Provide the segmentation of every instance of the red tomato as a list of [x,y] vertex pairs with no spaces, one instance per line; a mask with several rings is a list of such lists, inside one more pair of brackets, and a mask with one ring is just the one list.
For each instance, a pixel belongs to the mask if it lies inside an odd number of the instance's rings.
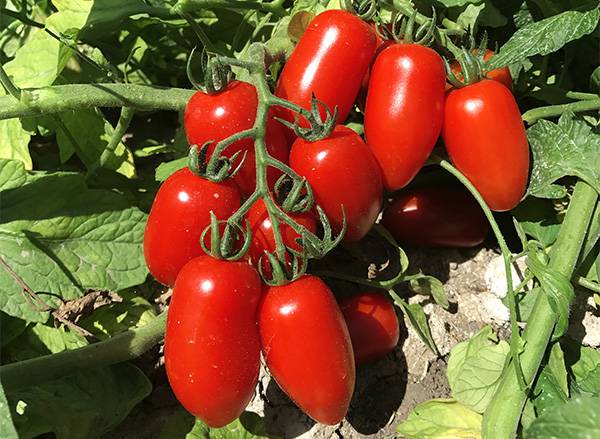
[[165,340],[165,362],[168,379],[177,398],[188,411],[212,427],[221,427],[235,420],[249,403],[257,383],[260,363],[260,341],[256,318],[257,308],[261,294],[261,281],[255,270],[248,263],[223,261],[204,256],[192,260],[182,269],[174,288],[168,312]]
[[476,187],[492,210],[505,211],[514,208],[523,196],[527,184],[529,167],[529,151],[526,133],[519,109],[510,90],[498,82],[490,80],[483,80],[471,85],[449,92],[446,100],[443,136],[449,156],[454,164]]
[[[261,257],[266,252],[274,252],[276,248],[275,238],[272,229],[272,225],[264,201],[261,199],[251,207],[246,216],[250,223],[252,234],[252,242],[247,255],[252,264],[257,265]],[[296,239],[300,238],[300,235],[294,231],[291,227],[284,223],[280,223],[280,233],[283,239],[283,242],[287,247],[297,251],[302,251],[302,247],[297,243]],[[316,231],[316,219],[314,213],[310,212],[295,214],[289,214],[292,219],[313,233]]]
[[442,59],[436,52],[429,48],[415,44],[393,44],[382,51],[377,58],[371,72],[365,115],[365,134],[367,143],[372,150],[382,170],[384,187],[388,190],[397,190],[409,183],[421,168],[430,154],[438,138],[442,127],[445,89],[445,73]]
[[[256,89],[249,83],[234,80],[227,85],[224,90],[212,95],[199,91],[195,93],[187,104],[184,115],[184,125],[189,144],[196,144],[200,147],[205,143],[211,141],[217,142],[241,131],[252,128],[255,121],[257,107],[258,103]],[[253,139],[247,138],[231,144],[224,152],[224,156],[231,157],[235,152],[242,151],[247,153],[244,164],[234,179],[238,185],[243,196],[247,197],[254,192],[256,181]],[[266,146],[270,155],[282,162],[288,164],[288,143],[283,130],[283,126],[270,117],[267,123]],[[270,167],[268,171],[268,179],[271,188],[282,173],[277,169]],[[209,149],[209,157],[213,153],[216,143],[212,143]]]
[[259,308],[259,327],[263,353],[271,374],[288,396],[309,416],[319,422],[332,425],[341,421],[346,414],[354,388],[355,380],[355,369],[351,342],[345,322],[338,306],[330,290],[319,278],[307,275],[287,285],[270,287],[264,296]]
[[161,283],[172,287],[181,268],[193,258],[204,254],[200,244],[200,238],[203,231],[210,223],[210,212],[213,211],[218,219],[226,221],[240,206],[240,193],[235,183],[230,180],[214,183],[193,174],[187,167],[172,174],[161,186],[153,203],[147,222],[144,235],[144,254],[150,273]]
[[343,225],[342,206],[343,205],[347,223],[347,231],[345,237],[346,241],[356,241],[362,239],[374,224],[382,205],[382,188],[380,170],[374,157],[359,135],[347,127],[338,125],[329,137],[315,142],[308,142],[299,138],[294,142],[290,155],[290,165],[300,175],[305,177],[311,186],[316,202],[325,211],[335,231],[339,231]]
[[[377,40],[377,48],[373,57],[370,67],[365,74],[362,80],[359,94],[357,98],[357,105],[360,110],[364,112],[366,101],[370,77],[371,69],[372,66],[379,53],[389,46],[395,43],[394,41],[388,40],[384,40],[377,32],[375,27],[375,23],[369,21],[369,24],[375,33]],[[387,27],[391,32],[391,25],[387,25]]]
[[482,210],[471,194],[463,186],[442,186],[438,187],[423,187],[406,190],[397,195],[383,213],[382,223],[399,243],[420,246],[443,247],[471,247],[481,244],[489,232],[489,224]]
[[357,364],[382,358],[395,348],[399,339],[399,322],[392,303],[377,292],[364,292],[346,299],[340,302],[340,307],[346,322],[352,343],[355,360]]
[[[508,88],[512,90],[512,77],[510,71],[508,67],[503,67],[491,70],[486,73],[486,78],[500,82]],[[451,69],[454,74],[460,79],[462,78],[462,70],[459,63],[456,60],[451,63]],[[483,57],[484,61],[488,61],[494,54],[493,50],[486,49]],[[478,50],[474,49],[472,52],[476,54]]]
[[[369,25],[349,12],[338,10],[328,10],[315,17],[305,31],[280,75],[275,94],[307,109],[311,108],[312,93],[333,111],[334,107],[338,107],[337,122],[342,123],[349,114],[360,88],[362,80],[369,67],[377,45],[376,35]],[[295,122],[296,113],[278,106],[278,116],[290,122]],[[307,121],[301,117],[302,126],[308,127]]]

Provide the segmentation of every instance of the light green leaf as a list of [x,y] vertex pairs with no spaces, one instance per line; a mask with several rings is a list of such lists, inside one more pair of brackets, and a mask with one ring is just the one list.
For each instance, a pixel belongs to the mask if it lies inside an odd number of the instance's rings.
[[[83,176],[65,172],[50,173],[40,172],[28,175],[20,162],[0,159],[0,192],[2,196],[2,216],[0,220],[0,247],[6,263],[36,292],[52,293],[66,299],[81,297],[84,289],[119,290],[142,283],[148,274],[143,255],[142,244],[146,215],[128,203],[124,197],[111,191],[87,189]],[[0,270],[0,309],[10,315],[30,321],[44,322],[48,314],[36,312],[26,301],[18,284],[5,270]],[[51,296],[44,294],[43,299],[52,303]]]
[[163,162],[156,168],[155,173],[155,177],[156,181],[163,182],[171,175],[180,169],[185,168],[188,164],[188,157],[184,157],[168,162]]
[[[60,117],[63,123],[57,130],[57,140],[60,150],[61,161],[65,162],[75,152],[89,169],[99,158],[102,153],[107,147],[112,137],[114,129],[104,118],[99,109],[80,110],[62,113]],[[123,143],[119,142],[114,153],[104,167],[111,169],[128,177],[134,177],[136,173],[132,153]]]
[[431,400],[416,406],[405,421],[397,427],[397,431],[411,439],[455,439],[460,438],[481,439],[481,430],[482,416],[454,400]]
[[186,439],[257,439],[266,438],[275,439],[267,434],[264,419],[255,413],[251,412],[244,412],[239,418],[222,428],[210,428],[201,421],[197,419],[191,431],[186,435]]
[[585,181],[600,192],[600,133],[595,133],[585,122],[575,119],[573,114],[569,112],[562,115],[557,124],[546,120],[540,120],[527,131],[529,141],[533,154],[533,167],[528,192],[531,195],[542,198],[560,198],[566,194],[566,190],[562,187],[556,192],[557,186],[551,185],[557,180],[565,176],[576,176]]
[[436,303],[446,309],[448,309],[449,305],[448,299],[441,281],[435,277],[422,274],[411,276],[409,284],[412,291],[418,294],[431,295],[434,299]]
[[541,416],[532,423],[530,427],[526,430],[524,435],[526,439],[590,439],[600,437],[600,397],[576,397],[567,403],[548,410]]
[[559,344],[555,342],[551,350],[548,362],[542,368],[535,384],[533,402],[538,416],[550,409],[558,405],[563,405],[568,399],[567,373],[563,354]]
[[512,36],[501,48],[498,54],[491,59],[490,68],[496,68],[520,62],[534,55],[546,55],[558,50],[568,43],[592,32],[596,27],[600,18],[600,9],[596,8],[587,12],[569,11],[526,25],[515,32]]
[[32,170],[32,161],[28,147],[31,136],[26,130],[24,130],[19,119],[9,119],[0,121],[0,159],[13,159],[21,161],[27,170]]
[[580,390],[596,396],[600,396],[600,352],[596,349],[588,347],[581,347],[579,354],[579,358],[571,367],[576,382]]
[[7,395],[13,411],[19,403],[19,412],[13,412],[13,418],[21,439],[33,438],[41,434],[53,432],[58,439],[75,439],[93,437],[98,437],[108,432],[121,422],[137,404],[151,392],[151,384],[143,373],[133,365],[126,363],[120,363],[109,367],[92,369],[41,385]]
[[439,3],[448,8],[455,7],[460,7],[471,4],[478,4],[482,2],[482,0],[437,0],[436,3]]
[[448,361],[447,374],[449,384],[454,398],[459,402],[477,412],[483,413],[488,405],[498,386],[510,347],[506,341],[499,341],[490,326],[486,326],[478,333],[469,339],[457,344],[452,350]]

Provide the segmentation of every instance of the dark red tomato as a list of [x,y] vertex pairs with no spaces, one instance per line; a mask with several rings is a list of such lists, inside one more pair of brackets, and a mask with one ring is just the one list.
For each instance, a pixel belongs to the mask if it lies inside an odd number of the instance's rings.
[[399,339],[399,322],[392,303],[377,292],[364,292],[348,298],[340,302],[340,307],[347,325],[351,340],[356,364],[362,363],[382,358],[395,348]]
[[382,205],[382,191],[381,174],[375,158],[360,136],[346,126],[338,125],[329,137],[315,142],[309,142],[299,138],[293,144],[290,155],[290,165],[300,175],[305,177],[311,186],[316,202],[325,211],[335,231],[339,231],[343,225],[342,204],[346,215],[347,227],[345,241],[357,241],[363,238],[374,224]]
[[[272,224],[264,202],[261,198],[250,209],[245,218],[250,222],[252,234],[252,242],[247,255],[252,264],[257,265],[261,257],[265,252],[274,252],[276,248],[275,238],[272,229]],[[283,239],[283,242],[287,247],[297,251],[302,251],[302,247],[295,241],[301,236],[288,225],[284,223],[280,223],[280,233]],[[313,233],[316,231],[316,219],[314,213],[310,212],[295,214],[289,214],[293,220]]]
[[153,203],[147,222],[144,235],[144,254],[150,273],[161,283],[172,287],[181,268],[193,258],[204,254],[200,244],[200,238],[203,231],[210,223],[210,212],[213,211],[218,219],[226,221],[240,206],[240,192],[233,180],[227,180],[220,183],[213,183],[192,173],[187,167],[172,174],[161,186]]
[[529,165],[529,151],[526,133],[519,109],[510,90],[499,82],[491,80],[484,80],[465,87],[450,91],[446,99],[443,137],[447,151],[453,163],[473,184],[479,191],[490,208],[496,211],[504,211],[512,209],[518,204],[524,193],[528,179]]
[[168,311],[165,341],[165,362],[168,379],[177,398],[188,411],[212,427],[221,427],[235,420],[243,411],[252,397],[257,382],[260,363],[260,341],[256,318],[262,287],[259,276],[251,266],[243,262],[229,262],[203,256],[194,259],[185,265],[177,279]]
[[[280,75],[275,94],[310,110],[312,94],[322,101],[333,111],[334,107],[338,107],[337,122],[343,122],[349,114],[360,88],[362,80],[369,67],[377,45],[376,34],[369,25],[349,12],[338,10],[328,10],[315,17],[305,31]],[[291,122],[295,121],[296,113],[290,110],[278,107],[278,116]],[[301,117],[302,126],[307,127],[307,121]]]
[[[254,123],[258,104],[256,90],[251,84],[240,81],[231,81],[224,90],[212,95],[199,91],[195,93],[187,104],[184,115],[184,125],[189,144],[196,144],[200,147],[205,143],[211,141],[217,142],[241,131],[252,128]],[[246,152],[246,159],[240,170],[234,179],[238,185],[243,196],[247,197],[254,192],[256,179],[253,140],[246,138],[232,144],[225,150],[224,155],[230,157],[236,152],[241,151]],[[267,123],[266,144],[269,154],[278,160],[288,164],[289,147],[282,125],[270,117]],[[276,169],[271,167],[268,171],[268,179],[271,188],[282,173]],[[214,150],[215,142],[209,148],[209,158]]]
[[445,89],[445,73],[442,58],[432,49],[414,44],[393,44],[382,51],[377,58],[371,72],[365,115],[365,134],[367,143],[372,150],[382,170],[384,187],[391,191],[400,189],[411,181],[424,164],[431,152],[439,136],[442,127]]
[[471,194],[463,186],[438,186],[434,187],[423,187],[406,190],[397,195],[383,213],[382,223],[399,243],[418,246],[443,247],[471,247],[481,244],[489,232],[489,224],[483,212]]
[[[503,67],[491,70],[486,73],[486,78],[500,82],[508,88],[512,90],[512,77],[510,71],[508,67]],[[460,78],[462,77],[462,69],[457,61],[452,61],[451,68],[452,72]],[[494,54],[493,50],[486,49],[483,57],[484,61],[488,61]],[[473,53],[477,53],[477,49],[473,49]]]
[[317,277],[307,275],[287,285],[270,287],[267,291],[259,307],[259,325],[263,354],[271,374],[288,396],[309,416],[319,422],[332,425],[341,421],[346,414],[354,388],[355,380],[355,369],[351,342],[345,322],[338,306],[329,288]]

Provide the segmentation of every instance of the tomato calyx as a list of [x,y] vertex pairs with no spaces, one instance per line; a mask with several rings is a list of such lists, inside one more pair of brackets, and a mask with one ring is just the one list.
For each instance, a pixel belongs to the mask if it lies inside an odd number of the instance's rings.
[[231,67],[227,64],[222,62],[220,58],[216,56],[212,56],[206,49],[203,49],[201,57],[201,63],[204,74],[204,87],[195,77],[192,70],[191,65],[196,48],[195,46],[190,53],[186,63],[186,74],[188,79],[195,89],[203,91],[209,94],[214,94],[219,92],[226,88],[229,83],[233,78],[233,73]]
[[434,38],[436,27],[437,17],[435,9],[433,9],[432,16],[428,21],[422,24],[415,29],[417,11],[414,9],[410,15],[396,14],[392,17],[391,29],[385,26],[377,26],[377,31],[381,33],[384,39],[392,40],[406,44],[415,44],[427,46],[430,45]]
[[238,151],[230,157],[220,155],[226,147],[237,139],[232,140],[226,139],[219,143],[214,153],[207,162],[208,150],[212,142],[206,142],[199,149],[197,145],[191,145],[188,154],[188,167],[192,173],[215,183],[220,182],[233,177],[239,172],[246,158],[247,153],[243,152],[242,158],[234,168],[233,165],[243,151]]
[[[210,215],[210,223],[203,231],[201,235],[200,242],[203,251],[207,254],[217,259],[222,259],[230,261],[234,261],[242,258],[247,252],[250,247],[252,240],[252,234],[250,224],[246,221],[245,228],[239,223],[226,220],[218,220],[215,214],[211,210]],[[222,225],[224,225],[223,233],[221,234]],[[205,243],[208,240],[210,244]]]
[[[275,117],[279,122],[295,132],[296,136],[308,141],[317,141],[329,136],[335,127],[338,110],[336,105],[333,111],[322,101],[316,97],[313,92],[311,102],[311,110],[309,111],[290,102],[279,98],[276,99],[276,104],[283,107],[291,109],[296,112],[295,121],[292,123],[279,117]],[[301,116],[308,120],[309,128],[301,127],[300,121]],[[321,117],[320,106],[325,110],[325,118]]]
[[342,8],[351,13],[366,21],[373,20],[375,16],[378,11],[378,0],[342,0]]
[[284,211],[292,213],[302,213],[307,212],[314,206],[314,196],[311,188],[306,179],[307,178],[295,179],[285,173],[278,179],[274,187],[274,195],[277,202],[281,206]]
[[476,48],[474,39],[471,39],[469,48],[464,47],[458,48],[453,45],[450,48],[456,58],[456,62],[460,65],[460,72],[454,71],[448,62],[444,57],[444,62],[448,80],[455,88],[462,88],[486,78],[488,60],[486,62],[486,48],[488,40],[487,34],[485,32],[480,43]]

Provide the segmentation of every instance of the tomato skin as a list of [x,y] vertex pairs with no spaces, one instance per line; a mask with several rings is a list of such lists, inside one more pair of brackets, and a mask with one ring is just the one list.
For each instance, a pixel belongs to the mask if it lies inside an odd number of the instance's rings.
[[[275,94],[307,109],[311,108],[312,93],[333,111],[337,105],[338,111],[336,122],[341,123],[346,119],[358,94],[362,80],[369,67],[377,45],[376,34],[369,25],[351,13],[341,10],[328,10],[315,17],[305,31],[286,64],[280,76]],[[293,123],[297,114],[290,110],[278,107],[277,111],[279,117]],[[301,117],[301,126],[308,127],[308,122]],[[321,114],[325,116],[325,111],[321,108]]]
[[169,286],[173,285],[180,270],[189,260],[204,254],[200,244],[200,238],[203,231],[210,223],[210,211],[213,211],[218,219],[225,220],[240,207],[240,193],[235,183],[231,180],[215,183],[195,175],[187,168],[183,168],[170,176],[161,186],[154,200],[147,222],[144,234],[144,256],[150,272],[159,282]]
[[471,194],[463,186],[425,186],[406,190],[397,195],[384,211],[382,223],[399,243],[418,246],[441,247],[472,247],[481,244],[489,233],[489,224],[482,210]]
[[267,290],[259,307],[259,325],[263,354],[272,376],[289,397],[307,414],[318,422],[333,425],[341,421],[346,414],[354,388],[355,380],[355,368],[351,342],[345,322],[332,293],[322,280],[314,276],[307,275],[287,285],[271,287]]
[[[208,150],[208,158],[213,153],[217,142],[241,131],[252,128],[255,121],[258,102],[255,86],[245,82],[233,80],[223,90],[215,94],[209,94],[199,91],[195,93],[187,104],[184,115],[184,126],[188,140],[192,144],[201,146],[207,142],[213,141]],[[239,172],[235,175],[234,180],[238,185],[243,196],[247,197],[255,191],[256,177],[253,140],[249,138],[245,138],[234,143],[228,147],[223,154],[228,157],[239,151],[247,152],[246,159]],[[283,163],[288,163],[289,146],[282,125],[270,116],[267,122],[266,144],[269,154]],[[267,176],[271,188],[282,173],[278,170],[270,167]]]
[[359,135],[347,127],[338,125],[329,137],[315,142],[309,142],[299,138],[293,144],[290,155],[290,166],[300,175],[305,177],[311,186],[316,202],[326,213],[335,231],[341,230],[343,224],[342,205],[343,205],[347,223],[345,241],[357,241],[363,238],[374,224],[382,205],[382,192],[381,173],[374,157]]
[[[488,79],[497,81],[501,83],[511,90],[513,85],[512,78],[509,68],[505,66],[506,67],[502,67],[488,71],[485,76]],[[462,69],[459,64],[455,59],[451,64],[451,68],[452,72],[460,78],[462,77]],[[486,49],[483,57],[484,61],[488,61],[494,54],[493,50]],[[479,51],[475,48],[472,52],[475,54]]]
[[382,170],[384,187],[391,191],[402,188],[411,181],[426,161],[436,143],[442,127],[445,89],[445,74],[442,58],[432,49],[415,44],[405,44],[397,43],[389,46],[380,53],[372,67],[365,113],[365,134],[367,143],[372,150]]
[[202,256],[191,261],[182,269],[174,288],[168,312],[165,340],[165,362],[168,379],[177,398],[188,411],[212,427],[221,427],[235,420],[242,412],[252,397],[257,383],[260,363],[260,342],[256,318],[257,307],[260,299],[262,286],[257,272],[247,263],[221,261],[208,256]]
[[447,151],[453,163],[473,184],[479,191],[490,208],[495,211],[506,211],[515,207],[521,199],[525,191],[528,179],[529,165],[529,149],[526,133],[516,101],[508,88],[496,81],[490,80],[483,80],[466,87],[450,91],[446,100],[443,136]]
[[372,291],[357,294],[340,302],[340,308],[346,322],[352,343],[355,360],[357,364],[369,362],[383,357],[396,348],[399,338],[399,322],[392,303],[380,294]]
[[[251,263],[256,266],[265,252],[275,252],[276,248],[275,238],[272,229],[271,221],[264,202],[261,198],[251,207],[246,216],[246,218],[250,223],[252,235],[252,241],[247,256]],[[280,223],[280,231],[284,244],[291,249],[298,251],[302,251],[302,247],[297,243],[296,239],[301,237],[290,226],[284,223]],[[313,233],[316,233],[316,216],[310,211],[309,212],[294,214],[288,214],[292,219]]]
[[[376,26],[375,22],[368,22],[369,26],[372,28],[375,33],[377,40],[377,47],[371,63],[369,68],[362,79],[360,91],[356,101],[356,103],[360,111],[364,112],[365,108],[368,89],[370,79],[371,69],[378,55],[386,48],[395,42],[390,40],[385,40],[377,33]],[[391,31],[391,25],[387,25],[388,30]]]

